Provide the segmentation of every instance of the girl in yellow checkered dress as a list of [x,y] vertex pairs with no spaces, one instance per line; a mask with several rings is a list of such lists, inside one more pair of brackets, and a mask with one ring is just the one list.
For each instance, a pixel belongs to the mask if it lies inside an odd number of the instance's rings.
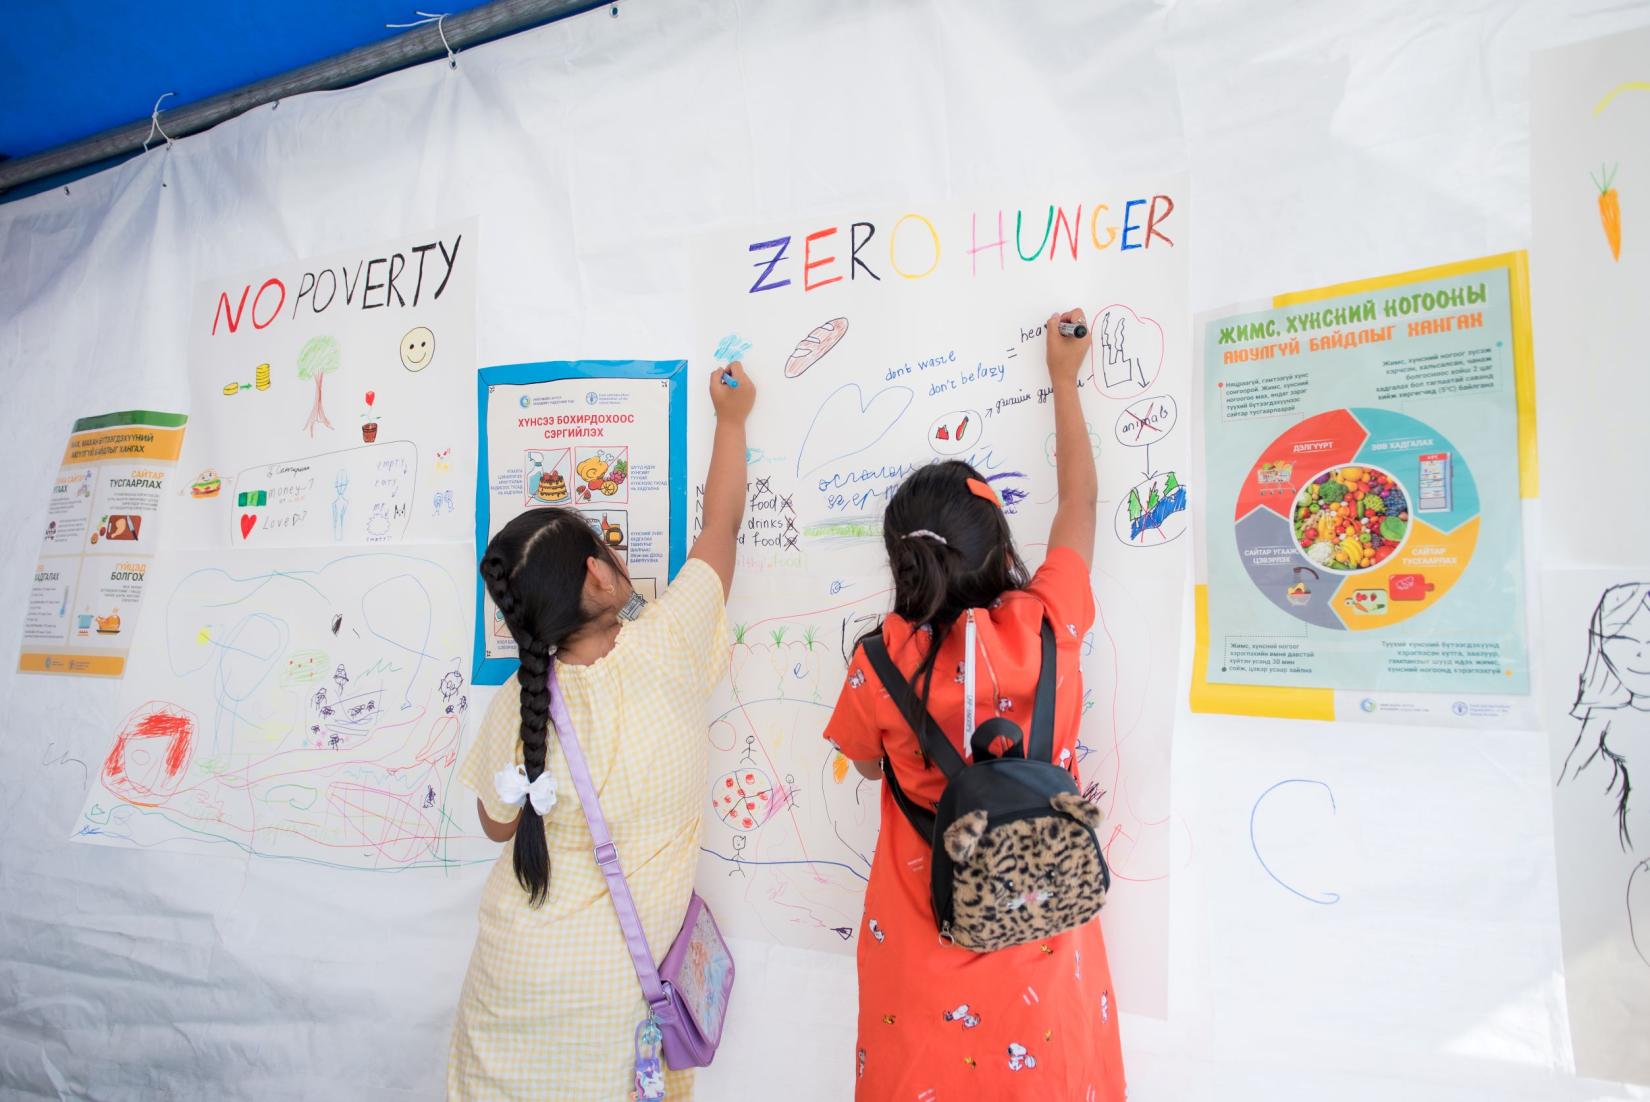
[[[466,1102],[603,1102],[629,1099],[634,1083],[634,1033],[648,1013],[564,760],[549,753],[547,671],[552,660],[650,946],[660,960],[681,929],[697,861],[707,770],[706,697],[727,666],[725,596],[731,581],[745,489],[745,422],[756,393],[740,364],[728,368],[738,386],[723,385],[718,367],[709,382],[718,422],[705,487],[702,531],[677,577],[660,599],[642,606],[621,563],[576,511],[564,509],[529,510],[504,527],[489,544],[479,566],[489,594],[505,619],[520,652],[521,670],[495,697],[458,775],[478,796],[478,814],[489,838],[514,842],[501,853],[483,888],[477,941],[465,979],[449,1054],[448,1097]],[[665,1078],[669,1102],[691,1098],[692,1072],[670,1071]]]

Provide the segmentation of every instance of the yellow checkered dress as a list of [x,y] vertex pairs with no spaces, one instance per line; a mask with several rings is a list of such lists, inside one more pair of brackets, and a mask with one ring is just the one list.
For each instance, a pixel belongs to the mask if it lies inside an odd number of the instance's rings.
[[[545,824],[551,865],[549,897],[535,910],[514,877],[510,844],[505,845],[483,888],[477,941],[464,982],[449,1057],[449,1099],[589,1102],[628,1099],[633,1086],[633,1034],[647,1011],[567,768],[552,732],[546,761],[559,793]],[[706,703],[711,688],[726,671],[728,649],[724,600],[719,578],[707,564],[690,558],[666,593],[620,631],[611,653],[590,666],[558,665],[560,682],[654,957],[662,960],[680,929],[692,887],[708,780]],[[519,691],[513,677],[493,700],[458,775],[497,821],[510,821],[519,812],[498,800],[492,776],[507,765],[520,762]],[[692,1097],[692,1072],[669,1072],[666,1079],[670,1102]]]

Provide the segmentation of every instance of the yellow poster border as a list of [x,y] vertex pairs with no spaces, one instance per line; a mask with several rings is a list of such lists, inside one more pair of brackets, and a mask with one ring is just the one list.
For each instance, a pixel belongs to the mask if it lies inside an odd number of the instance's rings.
[[[1533,348],[1527,251],[1521,250],[1273,296],[1273,309],[1476,273],[1505,271],[1508,282],[1521,499],[1535,499],[1539,493],[1539,462],[1537,440]],[[1195,635],[1189,706],[1193,712],[1299,719],[1334,720],[1334,689],[1211,683],[1207,678],[1210,644],[1207,582],[1194,585]]]

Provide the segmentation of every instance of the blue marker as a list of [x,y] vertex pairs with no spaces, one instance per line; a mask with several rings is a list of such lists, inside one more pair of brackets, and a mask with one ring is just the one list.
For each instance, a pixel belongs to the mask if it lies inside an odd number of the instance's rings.
[[738,380],[732,375],[730,370],[725,367],[719,380],[725,385],[736,389],[739,385]]

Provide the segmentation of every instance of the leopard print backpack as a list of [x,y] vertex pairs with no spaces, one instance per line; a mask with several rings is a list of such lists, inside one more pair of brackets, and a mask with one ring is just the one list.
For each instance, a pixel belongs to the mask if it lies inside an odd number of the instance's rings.
[[[982,953],[1046,938],[1084,924],[1100,910],[1110,885],[1110,874],[1096,832],[1103,813],[1080,794],[1072,774],[1052,761],[1056,667],[1055,635],[1046,619],[1041,626],[1041,663],[1029,737],[1009,719],[994,716],[978,726],[969,743],[973,759],[966,762],[922,705],[919,694],[895,666],[878,631],[862,644],[870,664],[917,735],[928,765],[941,769],[948,783],[935,810],[923,809],[902,791],[891,765],[884,759],[884,782],[908,821],[931,848],[931,900],[941,936],[958,946]],[[999,755],[991,750],[998,742],[1008,743]]]

